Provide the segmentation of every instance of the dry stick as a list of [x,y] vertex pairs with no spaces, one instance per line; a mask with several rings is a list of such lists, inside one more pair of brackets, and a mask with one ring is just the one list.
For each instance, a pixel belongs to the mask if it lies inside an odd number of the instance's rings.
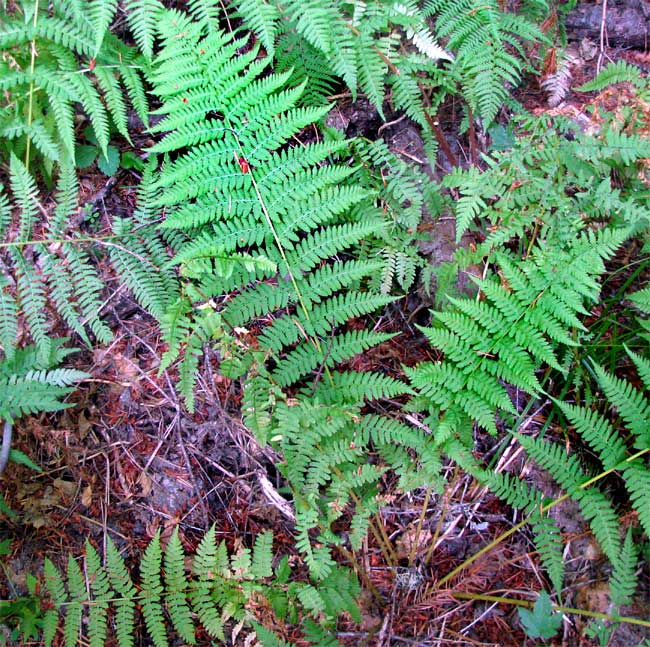
[[458,167],[460,162],[452,151],[437,121],[432,118],[426,109],[431,107],[429,99],[423,87],[418,83],[425,108],[423,113],[426,120],[440,146],[452,167]]
[[[452,579],[460,572],[466,568],[484,554],[489,551],[510,536],[528,524],[532,517],[528,517],[519,523],[503,533],[475,554],[466,560],[436,583],[440,587]],[[595,476],[579,486],[578,490],[584,490],[603,478],[616,471],[618,465]],[[543,514],[564,501],[571,497],[568,493],[539,508],[542,515]],[[628,463],[650,452],[650,449],[644,449],[629,457],[623,462]]]
[[11,446],[13,425],[8,419],[4,422],[2,446],[0,450],[0,476],[6,468],[9,459]]
[[478,161],[478,155],[476,133],[475,127],[474,123],[473,112],[469,104],[467,108],[468,112],[469,132],[470,160],[472,165],[477,165]]
[[596,69],[596,73],[599,74],[602,68],[602,65],[605,54],[606,28],[606,24],[608,5],[608,0],[603,0],[602,5],[602,9],[600,29],[600,41],[599,56],[597,62]]
[[429,485],[426,490],[421,512],[419,516],[415,538],[412,544],[409,556],[409,567],[412,567],[415,559],[416,550],[419,542],[420,534],[422,530],[424,520],[428,507],[431,495],[431,488]]
[[451,484],[454,483],[458,475],[459,469],[458,463],[454,468],[454,472],[450,480],[448,487],[446,488],[440,511],[440,515],[428,550],[424,562],[426,565],[430,564],[433,552],[437,546],[447,512],[447,509],[452,492]]

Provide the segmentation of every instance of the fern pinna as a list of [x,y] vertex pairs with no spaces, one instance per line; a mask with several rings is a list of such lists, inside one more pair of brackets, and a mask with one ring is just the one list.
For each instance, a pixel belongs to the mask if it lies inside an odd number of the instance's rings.
[[141,73],[143,60],[134,48],[126,45],[107,30],[117,9],[116,0],[94,0],[90,2],[63,0],[46,5],[41,2],[22,3],[11,12],[5,12],[0,18],[0,86],[5,96],[0,108],[0,136],[4,141],[2,149],[11,150],[23,157],[31,158],[34,147],[47,162],[45,168],[51,173],[52,165],[64,158],[75,161],[75,105],[80,104],[87,116],[101,151],[105,156],[110,137],[111,124],[128,140],[126,95],[142,120],[146,123],[148,108]]
[[[112,234],[107,236],[88,236],[72,223],[78,219],[78,183],[74,168],[68,162],[60,167],[53,214],[44,223],[41,216],[42,196],[33,177],[17,157],[13,154],[10,161],[9,196],[0,190],[0,261],[4,270],[0,278],[0,344],[7,359],[11,360],[16,349],[29,334],[42,358],[50,357],[53,340],[50,334],[53,321],[47,314],[47,306],[53,307],[68,327],[89,347],[93,340],[107,344],[112,338],[112,332],[101,317],[103,303],[102,292],[104,285],[98,275],[95,260],[89,250],[93,245],[105,248],[115,268],[143,306],[155,315],[162,316],[169,300],[174,300],[179,288],[172,270],[162,271],[160,266],[168,260],[166,249],[152,222],[152,214],[144,207],[137,210],[129,220],[116,218],[111,222]],[[147,195],[144,187],[140,192],[140,202],[146,204]],[[144,178],[151,176],[153,168],[150,164],[144,171]]]
[[175,634],[186,644],[203,644],[206,635],[222,644],[226,641],[226,626],[238,624],[238,632],[245,626],[248,633],[247,644],[268,645],[279,638],[267,629],[261,630],[256,640],[256,610],[271,608],[278,619],[295,624],[304,623],[307,636],[317,626],[323,636],[333,640],[327,626],[344,609],[360,622],[360,616],[356,601],[360,588],[354,574],[338,567],[316,587],[309,583],[291,581],[292,571],[287,557],[275,561],[270,533],[258,534],[252,549],[242,548],[230,555],[224,542],[217,542],[214,526],[204,535],[191,558],[191,568],[186,566],[188,558],[176,529],[163,548],[159,532],[147,545],[140,562],[140,578],[133,577],[114,543],[108,538],[103,562],[95,548],[87,541],[83,568],[69,555],[65,573],[61,573],[49,559],[45,561],[44,580],[47,595],[41,595],[45,609],[42,619],[44,645],[48,647],[54,643],[60,627],[65,647],[77,645],[81,637],[92,647],[104,647],[107,637],[116,637],[119,647],[133,647],[137,609],[142,617],[147,633],[155,647],[168,647]]

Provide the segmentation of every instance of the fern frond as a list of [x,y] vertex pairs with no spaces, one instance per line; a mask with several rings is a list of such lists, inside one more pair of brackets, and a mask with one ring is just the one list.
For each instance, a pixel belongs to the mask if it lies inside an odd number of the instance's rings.
[[226,557],[224,544],[220,544],[217,549],[215,529],[213,525],[210,530],[206,533],[199,544],[192,565],[192,571],[195,577],[193,585],[190,591],[190,598],[192,607],[208,634],[212,637],[222,641],[226,640],[220,613],[214,604],[212,593],[215,580],[218,575],[223,569],[223,562]]
[[164,559],[165,589],[165,596],[166,606],[175,629],[185,642],[191,644],[196,644],[193,621],[186,599],[186,592],[188,588],[188,584],[185,574],[184,553],[176,527],[166,547]]
[[396,334],[382,333],[376,333],[365,330],[359,331],[350,331],[334,338],[331,342],[321,349],[314,349],[311,341],[302,343],[295,350],[290,351],[287,355],[273,372],[273,377],[281,386],[286,387],[295,383],[305,376],[321,367],[329,367],[342,362],[374,346],[393,338]]
[[646,83],[642,77],[640,68],[623,60],[607,64],[594,79],[575,89],[581,92],[587,92],[600,91],[611,85],[627,82],[639,88],[645,87]]
[[163,587],[161,582],[160,571],[162,559],[162,551],[160,543],[160,532],[158,531],[147,547],[141,560],[140,567],[143,588],[142,611],[147,630],[153,642],[156,647],[167,647],[168,643],[166,630],[163,618],[163,610],[161,602]]
[[637,587],[637,579],[636,575],[637,561],[637,551],[633,540],[631,528],[627,530],[619,558],[613,562],[613,569],[610,581],[610,597],[613,603],[619,607],[632,603],[633,595]]
[[535,536],[535,543],[542,564],[546,570],[556,592],[561,593],[563,586],[565,568],[563,556],[563,542],[559,529],[555,520],[549,516],[537,516],[532,523],[532,529]]
[[157,23],[157,18],[162,8],[161,3],[157,0],[126,0],[125,5],[125,9],[127,12],[127,21],[130,28],[140,49],[147,58],[151,59],[153,55],[153,48]]
[[95,31],[94,56],[97,56],[103,43],[105,33],[107,32],[117,9],[117,0],[93,0],[89,3],[88,12],[88,18],[91,22]]
[[88,619],[88,634],[90,647],[104,647],[107,636],[107,623],[109,604],[113,594],[107,574],[102,567],[100,557],[92,545],[87,540],[85,545],[86,561],[86,577],[90,582],[93,599],[93,603],[90,607]]
[[77,643],[81,627],[81,623],[83,608],[82,603],[86,598],[85,579],[78,564],[73,557],[69,554],[66,574],[69,596],[69,601],[66,606],[66,613],[63,632],[66,647],[74,647]]
[[602,367],[595,365],[594,370],[601,386],[610,403],[616,408],[634,437],[634,445],[639,449],[650,449],[650,401],[627,381],[619,379],[605,371]]
[[261,41],[269,55],[273,56],[275,48],[275,42],[278,29],[278,24],[280,17],[280,13],[276,5],[266,0],[237,0],[236,5],[238,10],[237,15],[242,18]]

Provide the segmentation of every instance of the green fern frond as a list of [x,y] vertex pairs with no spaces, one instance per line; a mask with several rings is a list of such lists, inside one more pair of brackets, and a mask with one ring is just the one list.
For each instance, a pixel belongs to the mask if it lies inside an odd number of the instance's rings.
[[151,59],[153,55],[153,48],[157,24],[157,17],[163,7],[158,0],[126,0],[125,5],[125,9],[127,12],[127,22],[141,51],[147,58]]
[[69,601],[66,606],[66,613],[63,632],[66,647],[72,647],[77,644],[78,639],[81,626],[83,607],[82,603],[86,598],[85,578],[79,566],[73,557],[69,554],[66,574],[69,597]]
[[164,559],[165,591],[166,606],[174,627],[179,636],[187,643],[196,645],[193,620],[186,599],[186,592],[188,588],[188,583],[185,575],[184,552],[176,527],[166,547]]
[[96,35],[94,46],[94,56],[98,55],[103,42],[105,33],[107,32],[117,10],[117,0],[93,0],[89,3],[88,12],[88,18],[91,22]]
[[86,576],[90,583],[94,604],[90,607],[88,621],[88,634],[90,647],[104,647],[107,636],[107,624],[109,604],[113,594],[108,577],[101,565],[100,557],[92,545],[87,540],[85,545],[86,561]]
[[[496,0],[430,0],[424,7],[424,16],[435,16],[436,22],[435,38],[447,40],[446,49],[456,53],[455,59],[452,65],[459,73],[466,100],[474,112],[487,124],[493,122],[500,107],[509,96],[506,84],[517,85],[524,67],[521,41],[546,42],[546,37],[536,25],[523,17],[502,12]],[[521,58],[510,53],[510,48],[514,48]]]
[[280,12],[275,4],[266,0],[237,0],[236,3],[238,16],[244,19],[246,23],[260,40],[264,46],[268,54],[273,56],[275,48],[275,43],[280,16]]
[[542,564],[546,570],[556,592],[561,593],[563,586],[565,567],[563,555],[563,543],[560,531],[555,520],[549,516],[539,516],[532,521],[532,529],[535,536],[535,544]]
[[628,382],[615,377],[596,364],[594,370],[601,386],[610,403],[616,408],[634,437],[635,448],[641,449],[650,449],[650,402],[642,393],[637,390]]
[[594,79],[575,89],[580,92],[587,92],[600,91],[611,85],[627,82],[638,88],[646,87],[646,81],[642,78],[640,68],[623,60],[607,64]]
[[634,593],[637,587],[637,580],[636,573],[638,557],[637,552],[632,536],[632,532],[629,528],[623,542],[620,558],[613,562],[613,569],[610,581],[610,597],[613,603],[618,607],[624,606],[632,603]]
[[[8,12],[0,28],[0,47],[4,60],[13,61],[12,66],[6,66],[0,85],[12,96],[11,117],[0,118],[0,131],[21,146],[28,142],[49,162],[61,162],[74,159],[75,144],[74,121],[74,106],[79,103],[90,120],[94,136],[105,155],[109,137],[109,118],[127,139],[125,94],[129,96],[141,117],[146,120],[146,99],[140,74],[141,62],[137,54],[108,31],[117,8],[117,0],[94,0],[86,3],[58,3],[52,15],[42,10],[27,22],[16,12]],[[32,46],[39,55],[31,60]],[[90,60],[89,66],[82,59]]]
[[161,601],[163,590],[163,586],[161,582],[160,571],[162,559],[162,551],[160,543],[160,532],[158,531],[145,550],[140,565],[143,589],[142,610],[147,630],[153,642],[156,647],[168,647],[167,633],[163,617],[163,609]]

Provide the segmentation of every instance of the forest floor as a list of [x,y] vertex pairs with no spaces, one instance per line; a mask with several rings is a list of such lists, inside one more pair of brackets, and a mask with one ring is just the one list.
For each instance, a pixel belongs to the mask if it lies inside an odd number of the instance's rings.
[[[73,395],[76,406],[61,413],[24,418],[15,427],[14,444],[44,469],[40,474],[16,465],[2,478],[2,489],[9,506],[20,513],[20,524],[2,523],[0,537],[12,537],[12,553],[3,563],[8,577],[20,591],[27,573],[39,571],[46,556],[60,564],[68,553],[81,554],[87,537],[100,547],[108,536],[131,556],[138,555],[158,529],[166,537],[179,526],[185,546],[193,549],[206,529],[215,524],[218,537],[231,548],[250,543],[261,530],[273,530],[276,551],[295,553],[291,522],[283,512],[282,485],[271,450],[260,448],[239,419],[240,385],[219,375],[217,357],[208,349],[198,383],[195,414],[189,416],[176,392],[174,370],[158,375],[159,359],[164,350],[155,321],[142,310],[96,251],[106,286],[103,313],[115,336],[112,345],[74,355],[75,366],[94,375]],[[520,521],[518,515],[456,468],[450,468],[444,493],[421,490],[407,495],[390,494],[357,558],[374,590],[386,602],[381,609],[369,593],[361,599],[363,624],[340,623],[338,637],[343,644],[385,647],[403,645],[534,645],[522,631],[515,606],[464,598],[475,593],[527,599],[547,584],[526,527],[480,553]],[[556,511],[566,544],[570,586],[564,591],[565,605],[606,613],[602,555],[573,504],[565,504]],[[357,369],[379,369],[399,377],[402,368],[428,358],[429,349],[414,324],[427,322],[429,298],[422,289],[395,303],[384,315],[384,327],[402,332],[400,336],[353,360]],[[107,233],[108,215],[128,217],[135,205],[134,171],[121,170],[110,180],[93,166],[81,171],[82,201],[94,204],[98,217],[81,225],[97,237]],[[477,436],[475,452],[487,465],[495,456],[494,468],[528,476],[544,486],[548,480],[509,441]],[[551,108],[536,78],[530,78],[516,97],[534,113],[561,113],[579,122],[591,97],[570,93],[558,107]],[[340,97],[331,119],[351,133],[374,138],[383,124],[367,104]],[[418,131],[404,118],[383,133],[396,152],[415,165],[420,160]],[[422,228],[431,240],[422,247],[435,264],[453,253],[453,223],[425,223]],[[547,420],[548,402],[522,402],[517,402],[523,428],[548,427],[546,432],[562,440],[564,432]],[[458,114],[450,103],[439,118],[448,142],[460,159],[470,159],[469,143],[458,135]],[[566,619],[556,644],[589,646],[576,615]],[[625,611],[637,617],[650,618],[650,567],[645,564],[637,605]],[[611,643],[621,647],[640,644],[649,634],[622,624]],[[650,64],[650,52],[607,50],[613,60],[624,58],[646,69]],[[573,86],[594,77],[595,58],[575,65]],[[442,586],[436,584],[472,554],[480,557]],[[143,128],[133,141],[143,151],[152,143]],[[275,627],[288,640],[300,641],[287,627]],[[394,493],[394,485],[386,475],[385,492]]]

